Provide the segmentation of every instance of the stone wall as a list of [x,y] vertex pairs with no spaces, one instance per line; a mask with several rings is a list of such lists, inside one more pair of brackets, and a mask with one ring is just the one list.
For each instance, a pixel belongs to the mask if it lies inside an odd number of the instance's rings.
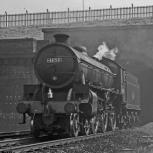
[[25,38],[32,38],[39,39],[37,40],[43,39],[43,34],[41,30],[41,27],[13,27],[11,28],[1,28],[0,31],[0,39],[10,39]]

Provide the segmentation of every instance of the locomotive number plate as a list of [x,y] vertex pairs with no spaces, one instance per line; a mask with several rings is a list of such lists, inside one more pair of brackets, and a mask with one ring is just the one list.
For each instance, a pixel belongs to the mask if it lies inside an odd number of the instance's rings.
[[49,63],[61,63],[62,62],[62,58],[58,57],[56,58],[47,58],[46,62]]

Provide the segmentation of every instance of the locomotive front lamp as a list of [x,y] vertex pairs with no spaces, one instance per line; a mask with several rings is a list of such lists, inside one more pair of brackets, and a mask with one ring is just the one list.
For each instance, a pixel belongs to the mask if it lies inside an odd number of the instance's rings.
[[48,98],[53,98],[53,93],[51,89],[49,88],[48,94]]
[[58,77],[54,76],[52,77],[53,81],[56,81],[58,79],[56,78]]

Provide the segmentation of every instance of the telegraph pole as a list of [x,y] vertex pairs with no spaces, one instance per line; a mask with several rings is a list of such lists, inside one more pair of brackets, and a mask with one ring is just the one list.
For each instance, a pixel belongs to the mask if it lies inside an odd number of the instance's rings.
[[84,0],[82,0],[82,8],[84,13],[84,8],[85,10],[84,5]]
[[83,22],[85,19],[85,17],[84,12],[85,14],[84,9],[85,11],[84,4],[84,0],[82,0],[82,4],[83,16]]

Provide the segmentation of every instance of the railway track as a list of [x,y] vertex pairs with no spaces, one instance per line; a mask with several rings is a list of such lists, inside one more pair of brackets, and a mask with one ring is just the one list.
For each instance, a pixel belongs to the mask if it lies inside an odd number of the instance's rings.
[[[41,142],[32,142],[29,144],[23,144],[23,141],[21,145],[19,145],[19,142],[17,146],[13,144],[13,146],[6,146],[5,148],[1,148],[0,151],[0,152],[5,153],[12,153],[16,152],[14,153],[32,152],[43,152],[45,149],[45,151],[49,151],[56,148],[58,145],[58,147],[62,147],[69,144],[79,143],[79,142],[87,140],[94,139],[107,136],[114,134],[113,133],[112,131],[110,132],[98,134],[95,135],[95,134],[87,136],[82,136],[70,138],[60,139],[61,140],[56,140]],[[21,139],[20,140],[21,142]]]
[[0,140],[7,138],[13,138],[20,137],[29,136],[30,135],[30,131],[13,131],[11,132],[0,132]]
[[14,147],[25,145],[28,145],[34,143],[43,142],[49,140],[59,139],[57,136],[56,138],[54,137],[51,138],[45,135],[44,135],[40,136],[40,137],[36,139],[31,136],[30,136],[23,138],[22,137],[18,138],[5,139],[0,141],[0,149],[2,149]]
[[[108,137],[114,137],[114,134],[120,134],[121,131],[124,132],[124,131],[126,132],[125,128],[124,130],[116,130],[118,131],[112,132],[112,131],[104,133],[97,134],[86,136],[81,136],[77,137],[69,138],[54,140],[49,140],[51,139],[45,136],[40,137],[40,139],[37,139],[37,140],[31,137],[14,139],[10,140],[6,140],[0,141],[0,152],[3,153],[22,153],[29,152],[27,153],[35,152],[39,153],[40,152],[54,152],[55,150],[59,150],[64,148],[68,148],[69,150],[69,147],[74,148],[74,146],[77,146],[77,144],[82,144],[86,141],[87,142],[91,140],[93,142],[99,138],[101,139],[102,138],[104,139]],[[141,150],[140,153],[142,153],[142,150],[145,151],[146,151],[148,145],[151,149],[153,146],[153,140],[152,142],[153,137],[147,136],[141,136],[142,145],[144,144],[145,147],[140,147],[139,150]],[[119,153],[136,153],[137,150],[136,149],[128,148],[122,148]],[[105,145],[104,147],[106,147]]]
[[0,147],[1,149],[4,148],[15,146],[17,146],[30,141],[31,140],[32,142],[33,138],[32,137],[28,137],[26,138],[22,138],[14,139],[10,139],[6,140],[8,139],[0,141]]

